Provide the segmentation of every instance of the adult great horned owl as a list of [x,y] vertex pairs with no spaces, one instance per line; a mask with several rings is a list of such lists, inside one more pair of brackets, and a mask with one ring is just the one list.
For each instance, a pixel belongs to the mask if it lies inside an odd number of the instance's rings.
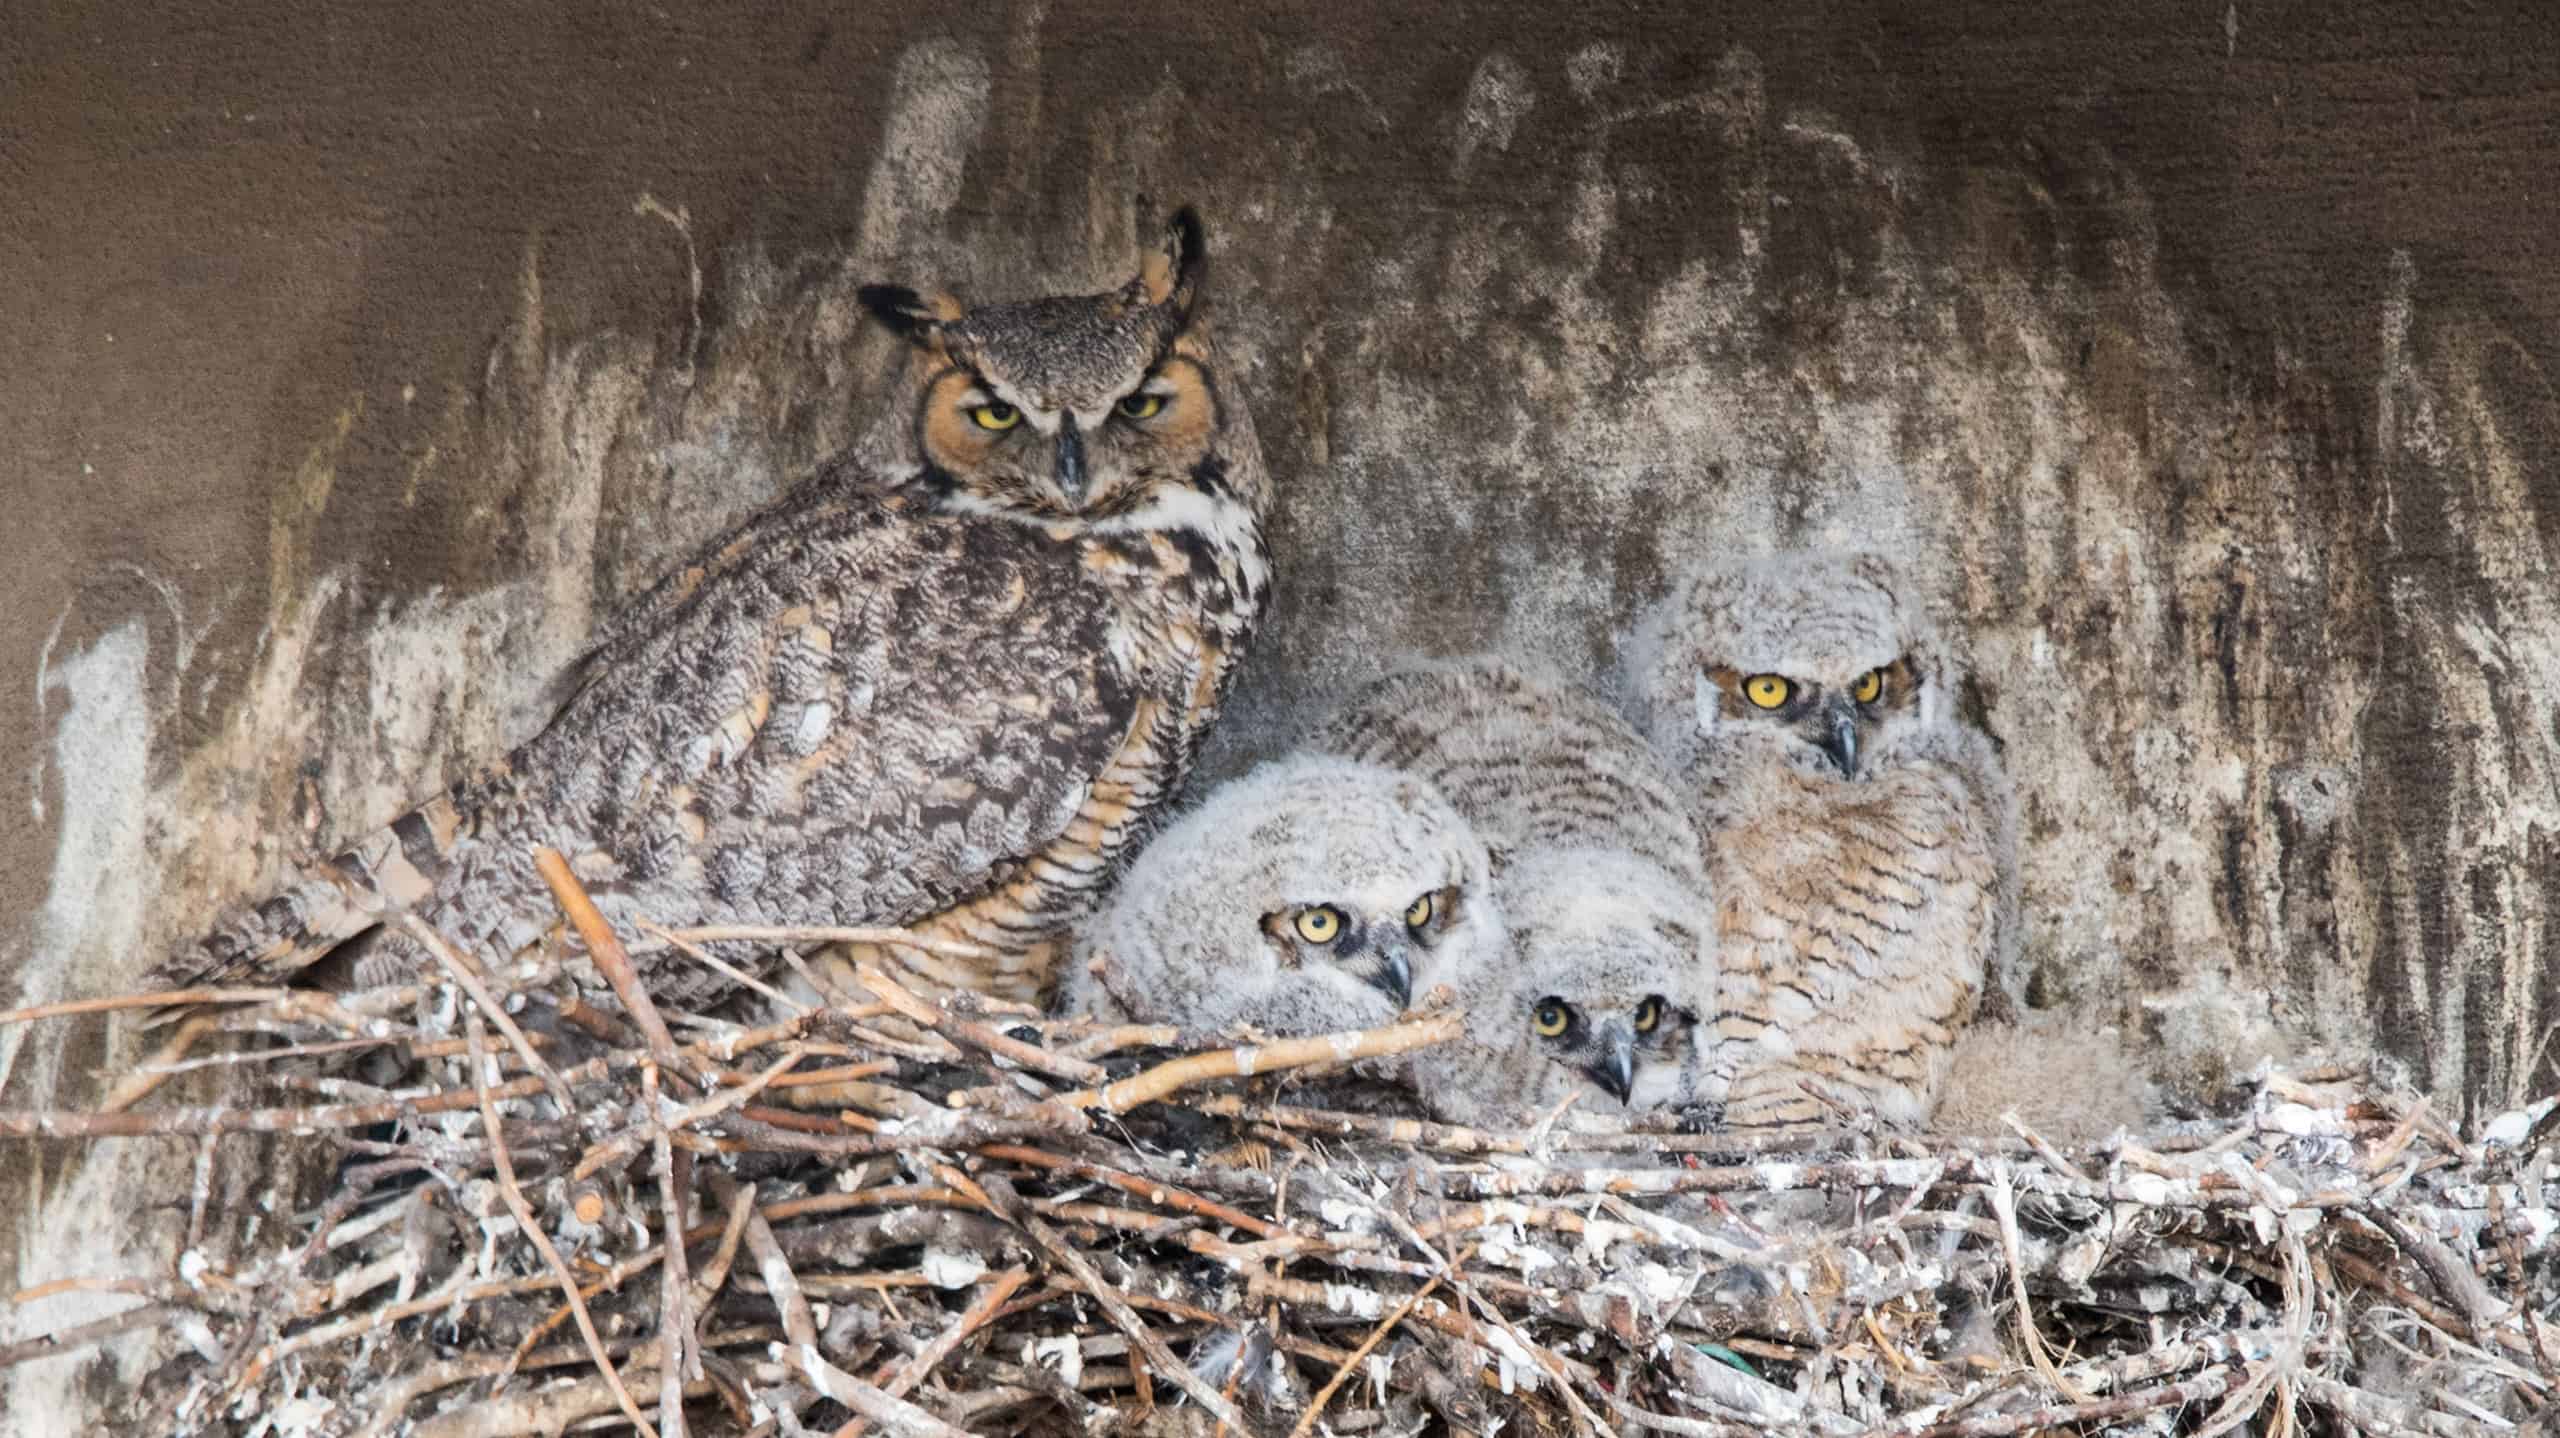
[[1465,1123],[1516,1124],[1548,1111],[1586,1080],[1631,1108],[1692,1107],[1719,1097],[1704,1026],[1714,1016],[1715,974],[1713,919],[1697,834],[1673,778],[1634,730],[1600,702],[1491,659],[1422,666],[1389,675],[1360,694],[1316,731],[1308,746],[1394,767],[1430,779],[1471,822],[1490,848],[1510,943],[1449,974],[1467,1016],[1464,1038],[1414,1055],[1415,1086],[1441,1116]]
[[1061,984],[1060,1009],[1119,1020],[1215,1029],[1243,1022],[1279,1034],[1325,1033],[1388,1023],[1421,990],[1503,942],[1503,923],[1492,892],[1487,851],[1464,819],[1421,777],[1329,755],[1299,755],[1268,763],[1221,787],[1151,842],[1129,868],[1101,913],[1085,926]]
[[1961,671],[1891,565],[1875,555],[1802,551],[1719,562],[1689,574],[1644,622],[1633,648],[1634,687],[1651,737],[1686,769],[1716,894],[1723,973],[1720,1038],[1736,1058],[1727,1121],[1740,1128],[1820,1122],[1845,1109],[1909,1127],[1925,1121],[1944,1081],[1950,1046],[1990,980],[2009,972],[2017,931],[2013,796],[1989,738],[1953,713]]
[[[556,715],[533,740],[365,839],[298,887],[243,914],[163,968],[172,981],[275,979],[398,909],[412,909],[464,944],[504,954],[539,935],[554,913],[527,851],[546,844],[567,853],[610,919],[798,925],[899,925],[992,950],[993,962],[885,954],[923,984],[1032,998],[1045,986],[1054,938],[1096,902],[1105,874],[1182,784],[1263,608],[1269,571],[1262,526],[1271,491],[1250,421],[1198,314],[1205,241],[1187,209],[1130,282],[1105,294],[977,306],[894,286],[863,289],[862,302],[909,345],[866,439],[843,458],[709,545],[612,619],[569,677]],[[642,971],[654,994],[687,1007],[716,1000],[728,985],[698,965],[660,961]],[[367,961],[380,974],[421,959],[395,930]]]

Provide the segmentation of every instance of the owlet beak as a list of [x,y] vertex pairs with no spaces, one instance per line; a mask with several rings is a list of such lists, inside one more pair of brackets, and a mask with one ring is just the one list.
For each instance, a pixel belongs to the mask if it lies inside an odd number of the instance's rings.
[[1631,1101],[1635,1066],[1635,1037],[1631,1026],[1623,1019],[1613,1018],[1600,1025],[1596,1037],[1598,1050],[1590,1062],[1583,1066],[1582,1072],[1625,1105]]
[[1409,953],[1400,943],[1382,946],[1376,971],[1367,980],[1395,1003],[1399,1011],[1411,1006],[1411,965]]
[[1859,744],[1855,712],[1844,701],[1836,700],[1822,714],[1823,732],[1818,743],[1844,778],[1856,778],[1857,756]]

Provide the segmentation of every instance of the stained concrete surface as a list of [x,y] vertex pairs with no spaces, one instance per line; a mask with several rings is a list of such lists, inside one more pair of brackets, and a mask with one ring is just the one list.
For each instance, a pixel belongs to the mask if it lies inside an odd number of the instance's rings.
[[[1403,654],[1514,647],[1607,682],[1617,630],[1681,556],[1717,546],[1861,540],[1906,553],[1981,661],[1974,703],[2007,746],[2026,798],[2027,985],[2035,1000],[2135,1033],[2164,1078],[2196,1088],[2261,1053],[2389,1055],[2453,1114],[2502,1107],[2555,1084],[2560,864],[2560,512],[2550,328],[2560,309],[2560,33],[2530,7],[2288,4],[1251,6],[1171,12],[1116,3],[1068,7],[618,7],[13,6],[1,16],[0,467],[20,556],[0,577],[0,784],[20,818],[0,828],[0,1003],[107,991],[293,856],[377,823],[526,727],[525,706],[605,605],[842,443],[887,352],[849,302],[868,279],[945,281],[979,296],[1105,283],[1167,202],[1194,201],[1212,222],[1218,318],[1280,481],[1283,598],[1211,762],[1231,769],[1357,680]],[[0,1164],[0,1285],[166,1263],[171,1217],[130,1197],[185,1189],[184,1145],[16,1146]],[[99,1025],[0,1035],[0,1107],[82,1103],[133,1041]],[[147,1359],[127,1349],[20,1371],[9,1418],[116,1395]],[[113,1306],[0,1316],[0,1340]]]

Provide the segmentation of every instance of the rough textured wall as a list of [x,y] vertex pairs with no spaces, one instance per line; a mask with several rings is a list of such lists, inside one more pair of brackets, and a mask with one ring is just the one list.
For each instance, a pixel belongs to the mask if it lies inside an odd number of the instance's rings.
[[[716,19],[598,7],[352,19],[236,4],[130,23],[90,6],[0,18],[11,107],[0,466],[22,542],[0,577],[0,780],[25,815],[0,830],[0,1003],[106,991],[297,853],[373,825],[526,728],[526,704],[608,603],[843,442],[888,351],[850,305],[865,280],[946,280],[982,296],[1113,279],[1164,202],[1193,200],[1211,219],[1219,320],[1282,486],[1283,599],[1212,761],[1229,769],[1401,654],[1518,647],[1607,682],[1618,629],[1682,556],[1721,546],[1864,540],[1905,553],[1979,657],[1978,705],[2021,779],[2032,994],[2139,1033],[2168,1077],[2193,1081],[2269,1048],[2396,1055],[2448,1109],[2502,1104],[2554,1083],[2560,864],[2560,489],[2548,325],[2560,310],[2553,34],[2524,7],[2442,20],[2390,6],[1857,6],[1357,16],[1336,6],[1175,15],[1117,4],[994,8],[962,20],[789,5]],[[110,1218],[118,1193],[185,1191],[187,1147],[14,1148],[0,1164],[0,1284],[165,1262],[172,1217]],[[134,1042],[96,1027],[0,1034],[0,1106],[83,1102]],[[23,1369],[12,1412],[116,1391],[140,1354]],[[69,1299],[0,1323],[0,1339],[85,1316]]]

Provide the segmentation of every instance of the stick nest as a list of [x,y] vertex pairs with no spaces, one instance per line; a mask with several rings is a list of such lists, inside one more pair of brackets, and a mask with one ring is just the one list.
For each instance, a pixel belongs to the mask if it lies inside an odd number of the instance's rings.
[[[0,1113],[0,1138],[197,1135],[198,1161],[184,1244],[163,1272],[55,1282],[15,1295],[20,1323],[64,1291],[129,1293],[137,1307],[0,1348],[0,1367],[151,1328],[174,1356],[134,1398],[137,1432],[452,1437],[529,1433],[1635,1434],[2523,1434],[2546,1430],[2560,1364],[2552,1103],[2495,1119],[2467,1143],[2415,1100],[2336,1072],[2257,1078],[2237,1112],[2065,1154],[2030,1134],[1924,1140],[1846,1129],[1784,1140],[1657,1132],[1477,1132],[1338,1105],[1387,1091],[1354,1066],[1452,1033],[1446,1014],[1353,1035],[1281,1043],[1058,1022],[987,1000],[928,1003],[876,968],[765,1027],[656,1010],[562,868],[552,877],[587,943],[491,976],[439,941],[434,981],[354,994],[207,990],[156,1059],[99,1111]],[[240,1133],[315,1133],[341,1160],[318,1206],[279,1226],[210,1202],[222,1161],[257,1157]],[[262,1109],[139,1103],[170,1070],[247,1060],[290,1102]],[[156,994],[0,1015],[0,1023],[170,1002]],[[253,1035],[248,1049],[188,1057],[213,1032]]]

